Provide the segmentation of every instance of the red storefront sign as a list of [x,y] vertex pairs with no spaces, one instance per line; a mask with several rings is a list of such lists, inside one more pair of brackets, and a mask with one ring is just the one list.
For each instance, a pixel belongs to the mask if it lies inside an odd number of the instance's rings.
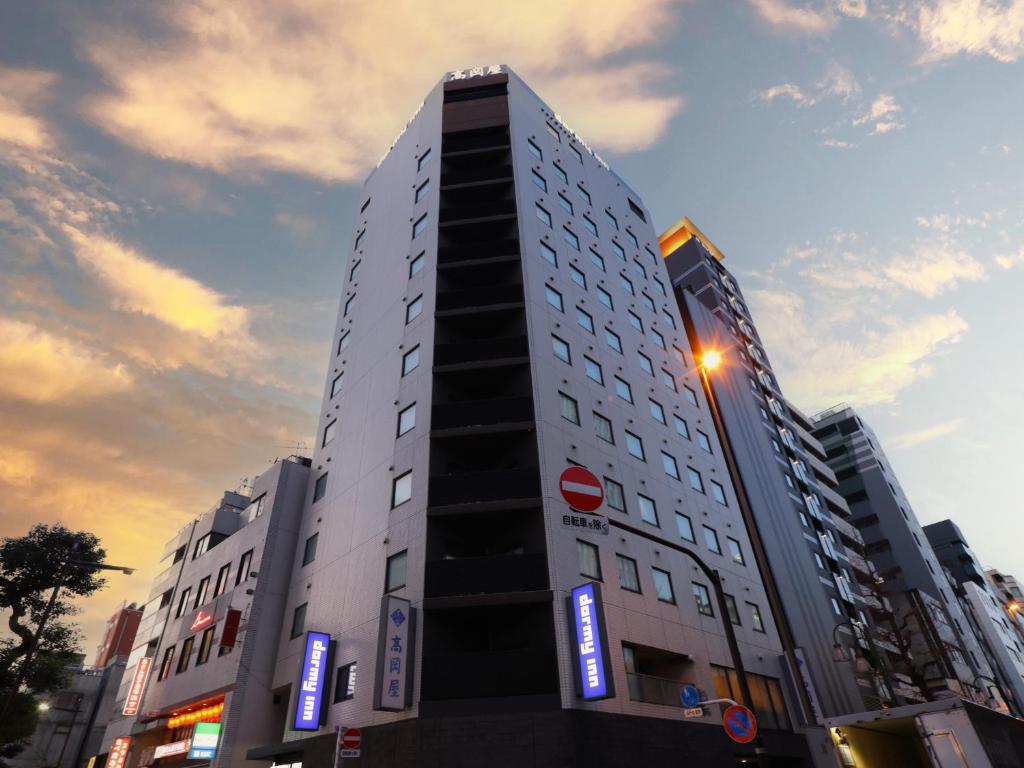
[[190,627],[191,631],[196,632],[206,628],[214,623],[214,614],[201,610],[196,615],[193,622]]
[[241,612],[236,609],[229,609],[226,614],[222,633],[220,641],[220,646],[225,647],[233,647],[235,644],[240,623]]
[[124,768],[127,758],[131,740],[130,736],[116,737],[112,744],[105,766],[105,768]]
[[142,698],[150,673],[153,661],[152,657],[144,656],[138,661],[123,709],[123,714],[129,716],[138,714]]

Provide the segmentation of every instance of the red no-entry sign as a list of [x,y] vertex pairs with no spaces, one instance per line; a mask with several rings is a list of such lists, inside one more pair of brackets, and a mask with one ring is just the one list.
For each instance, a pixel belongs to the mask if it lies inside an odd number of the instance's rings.
[[757,733],[757,722],[754,713],[746,707],[741,705],[734,705],[725,710],[723,717],[723,726],[727,734],[736,742],[745,744],[753,741]]
[[362,737],[360,728],[347,728],[342,735],[342,746],[346,749],[359,749],[361,746]]
[[573,509],[583,512],[594,512],[602,505],[604,497],[603,487],[598,477],[593,473],[582,467],[572,466],[565,469],[561,474],[559,483],[561,492],[565,500]]

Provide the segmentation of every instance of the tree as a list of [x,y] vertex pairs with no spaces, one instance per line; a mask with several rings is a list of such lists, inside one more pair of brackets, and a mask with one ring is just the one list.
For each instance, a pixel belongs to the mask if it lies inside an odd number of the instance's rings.
[[66,684],[68,665],[79,651],[80,634],[74,626],[61,620],[78,612],[69,599],[89,596],[102,587],[105,581],[88,565],[101,563],[106,555],[96,535],[82,531],[72,531],[60,524],[50,526],[38,523],[25,536],[0,540],[0,610],[8,613],[7,626],[13,636],[0,641],[0,707],[3,711],[0,726],[0,756],[8,756],[8,748],[31,735],[35,720],[35,701],[31,694],[21,691],[22,684],[35,694],[54,691]]

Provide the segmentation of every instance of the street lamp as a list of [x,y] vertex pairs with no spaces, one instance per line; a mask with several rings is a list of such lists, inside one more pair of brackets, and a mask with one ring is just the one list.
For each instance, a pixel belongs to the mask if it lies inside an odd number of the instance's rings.
[[704,352],[702,356],[702,367],[707,370],[712,371],[718,368],[723,363],[723,357],[720,351],[712,349]]

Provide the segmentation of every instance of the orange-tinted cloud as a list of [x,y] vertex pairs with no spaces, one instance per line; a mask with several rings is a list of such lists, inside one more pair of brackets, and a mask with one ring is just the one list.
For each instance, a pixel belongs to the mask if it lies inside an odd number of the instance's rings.
[[29,105],[38,105],[49,97],[51,88],[57,78],[54,73],[35,70],[0,67],[0,142],[7,142],[33,149],[48,148],[52,143],[52,130],[42,118],[28,109]]

